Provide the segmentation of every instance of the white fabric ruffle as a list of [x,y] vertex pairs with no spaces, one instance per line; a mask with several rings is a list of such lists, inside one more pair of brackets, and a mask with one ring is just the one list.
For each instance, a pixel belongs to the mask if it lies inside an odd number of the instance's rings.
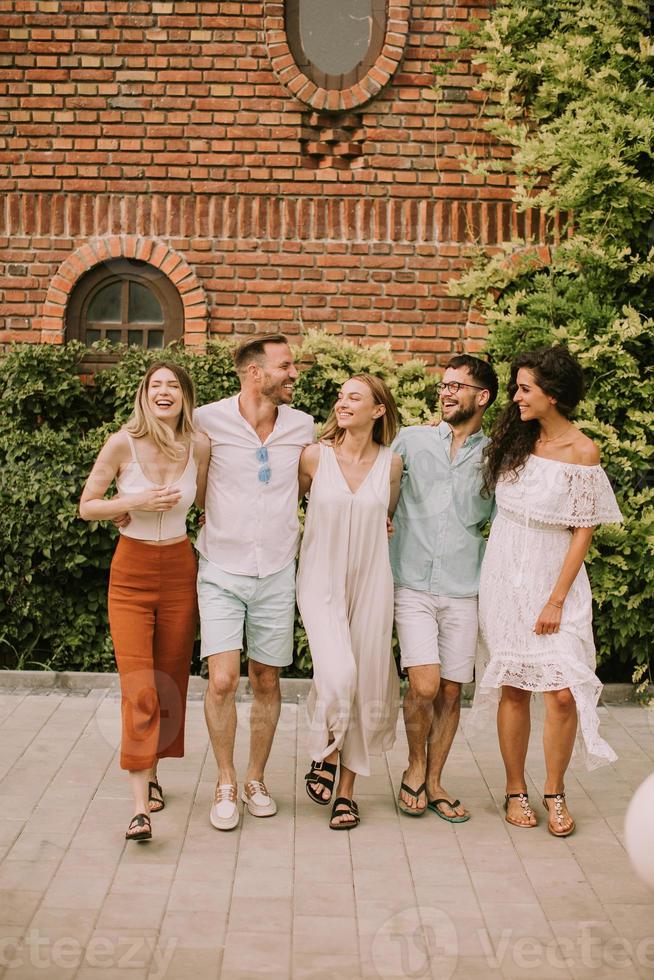
[[589,771],[617,760],[617,755],[599,732],[599,717],[597,711],[602,685],[592,669],[585,662],[592,651],[579,649],[573,651],[569,640],[565,643],[552,646],[545,657],[520,656],[511,651],[500,652],[484,663],[483,655],[477,660],[477,676],[481,678],[476,688],[474,704],[466,723],[466,734],[473,735],[495,725],[501,687],[507,685],[538,693],[569,688],[576,702],[578,721],[575,755]]
[[565,463],[530,455],[516,477],[505,477],[499,481],[496,492],[498,507],[517,516],[543,523],[568,527],[587,527],[605,523],[618,523],[623,520],[608,478],[601,466],[587,466]]

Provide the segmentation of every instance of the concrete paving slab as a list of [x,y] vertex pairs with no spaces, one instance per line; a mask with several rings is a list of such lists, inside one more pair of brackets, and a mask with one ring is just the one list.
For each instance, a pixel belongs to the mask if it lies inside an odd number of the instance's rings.
[[249,930],[243,933],[232,932],[228,933],[222,962],[221,979],[246,976],[253,977],[261,976],[279,977],[290,976],[291,950],[289,935],[254,934]]
[[[584,980],[620,976],[654,978],[654,893],[634,876],[621,842],[624,815],[635,786],[654,768],[654,725],[648,711],[631,704],[602,708],[602,724],[622,755],[613,766],[591,773],[572,768],[566,787],[579,830],[566,841],[550,837],[540,803],[543,775],[538,733],[534,735],[528,759],[528,783],[541,824],[533,831],[510,827],[503,819],[503,770],[494,736],[468,742],[458,734],[445,777],[473,814],[469,823],[453,826],[431,815],[413,821],[398,812],[394,799],[405,763],[406,743],[400,724],[397,744],[356,787],[363,821],[354,832],[335,834],[328,829],[329,809],[313,805],[304,791],[306,716],[303,704],[285,702],[267,779],[280,807],[277,817],[262,821],[243,813],[240,828],[229,835],[214,831],[208,820],[216,773],[197,693],[188,700],[187,757],[163,762],[160,771],[168,805],[153,821],[154,840],[141,846],[124,842],[129,815],[129,787],[117,764],[119,702],[112,688],[82,690],[77,679],[71,686],[0,692],[0,977],[57,980],[140,980],[255,980],[259,975],[284,980],[414,977]],[[241,780],[247,759],[248,705],[240,702],[236,756]]]

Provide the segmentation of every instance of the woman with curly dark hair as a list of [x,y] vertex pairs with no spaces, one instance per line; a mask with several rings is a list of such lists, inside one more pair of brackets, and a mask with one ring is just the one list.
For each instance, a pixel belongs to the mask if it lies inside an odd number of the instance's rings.
[[496,723],[506,772],[505,819],[518,827],[536,827],[537,820],[528,798],[524,769],[530,730],[530,701],[532,692],[543,692],[545,704],[544,745],[546,772],[543,803],[548,813],[548,828],[554,836],[567,837],[576,827],[565,802],[564,779],[576,739],[588,770],[612,762],[617,756],[599,733],[597,705],[602,685],[595,674],[595,652],[592,629],[592,597],[584,562],[596,524],[619,522],[622,518],[595,444],[569,420],[584,391],[582,368],[564,346],[554,346],[518,354],[511,366],[508,404],[496,424],[485,452],[485,490],[495,492],[498,512],[493,524],[482,568],[479,595],[479,619],[486,653],[483,676],[478,676],[475,698],[468,726],[474,731],[500,697]]

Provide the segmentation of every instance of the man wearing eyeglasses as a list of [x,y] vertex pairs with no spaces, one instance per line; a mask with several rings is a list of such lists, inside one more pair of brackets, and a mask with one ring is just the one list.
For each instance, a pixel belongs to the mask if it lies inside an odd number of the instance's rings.
[[465,822],[470,814],[442,785],[442,772],[458,726],[462,683],[472,682],[478,632],[477,595],[484,544],[482,529],[491,517],[494,499],[482,496],[481,455],[488,440],[481,430],[483,414],[496,398],[499,383],[492,367],[486,362],[468,355],[457,355],[450,360],[438,388],[442,418],[439,424],[402,428],[391,448],[405,459],[400,499],[393,520],[395,531],[390,545],[395,587],[395,619],[401,651],[401,662],[410,682],[403,707],[409,750],[408,766],[403,775],[398,800],[400,810],[411,817],[423,816],[429,809],[448,822]]
[[208,661],[209,681],[205,698],[205,716],[218,768],[218,782],[209,820],[218,830],[231,830],[239,824],[237,777],[233,759],[237,720],[235,698],[239,680],[244,628],[247,639],[248,673],[254,696],[250,718],[250,752],[242,799],[252,816],[272,816],[277,808],[264,782],[264,773],[278,721],[281,704],[279,671],[292,663],[295,598],[295,561],[299,539],[297,508],[299,458],[303,448],[315,440],[313,417],[290,406],[298,373],[286,338],[279,334],[263,334],[245,342],[235,352],[235,365],[242,385],[238,395],[199,408],[195,414],[196,425],[210,436],[211,452],[205,506],[206,522],[196,543],[199,552],[198,595],[201,624],[201,656]]

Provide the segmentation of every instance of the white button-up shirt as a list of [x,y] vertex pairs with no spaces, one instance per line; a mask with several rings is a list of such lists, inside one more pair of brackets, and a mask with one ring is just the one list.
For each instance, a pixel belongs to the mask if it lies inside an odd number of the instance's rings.
[[[206,522],[198,537],[197,549],[204,558],[228,573],[260,577],[268,576],[286,567],[296,556],[299,541],[298,502],[298,466],[302,449],[315,440],[314,420],[310,415],[286,405],[279,406],[274,430],[263,443],[239,411],[239,395],[200,407],[193,415],[197,426],[212,440],[205,506]],[[266,467],[271,475],[267,483],[262,478]],[[267,451],[267,462],[261,460],[263,446]]]

